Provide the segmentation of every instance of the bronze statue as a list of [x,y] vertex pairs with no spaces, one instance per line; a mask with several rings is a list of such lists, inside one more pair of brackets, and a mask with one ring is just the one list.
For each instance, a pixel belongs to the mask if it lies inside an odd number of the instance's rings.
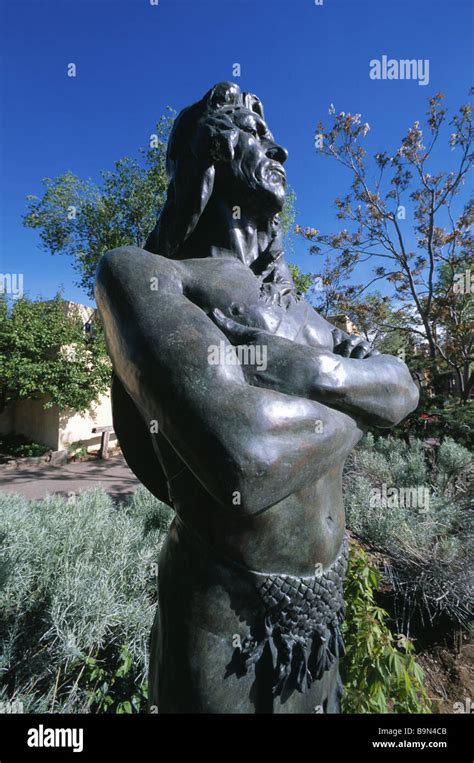
[[379,354],[360,338],[336,330],[297,294],[283,255],[278,215],[284,204],[286,150],[276,143],[266,124],[260,100],[225,81],[178,115],[169,141],[167,163],[170,181],[166,204],[145,248],[123,247],[107,253],[98,268],[96,293],[114,369],[113,395],[114,423],[126,460],[147,489],[175,508],[175,516],[159,561],[159,602],[151,642],[149,702],[164,713],[274,713],[339,712],[341,691],[337,660],[344,652],[339,626],[343,617],[342,583],[347,557],[341,478],[344,461],[368,425],[391,427],[416,407],[419,393],[404,363],[395,357]]

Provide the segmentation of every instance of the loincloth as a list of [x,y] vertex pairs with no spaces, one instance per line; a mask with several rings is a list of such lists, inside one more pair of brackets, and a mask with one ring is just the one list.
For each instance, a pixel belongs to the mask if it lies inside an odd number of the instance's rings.
[[[344,537],[338,555],[332,564],[319,575],[309,576],[298,576],[260,572],[248,569],[221,554],[200,539],[177,518],[181,541],[192,545],[202,558],[205,554],[230,572],[230,580],[237,573],[248,589],[252,591],[256,606],[251,607],[253,615],[249,620],[248,634],[242,638],[240,645],[234,648],[234,654],[226,672],[242,676],[251,671],[256,672],[261,664],[266,661],[266,680],[270,685],[273,696],[290,693],[294,690],[304,692],[328,670],[345,653],[340,627],[344,617],[343,582],[347,568],[348,550],[348,536]],[[268,676],[268,651],[271,657],[271,676]]]
[[284,690],[289,691],[295,689],[302,692],[311,687],[336,660],[344,655],[344,646],[340,627],[344,617],[343,582],[347,567],[348,549],[347,535],[343,541],[340,552],[333,564],[320,575],[308,577],[298,577],[282,574],[251,573],[263,606],[260,621],[249,636],[244,639],[234,658],[235,667],[240,662],[240,670],[244,674],[251,669],[255,670],[266,649],[270,651],[273,669],[272,694],[278,697]]

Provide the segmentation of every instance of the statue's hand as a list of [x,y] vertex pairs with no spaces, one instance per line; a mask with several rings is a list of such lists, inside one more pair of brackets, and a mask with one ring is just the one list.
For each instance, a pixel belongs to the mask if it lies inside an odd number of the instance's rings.
[[348,336],[343,334],[339,329],[335,328],[332,332],[334,341],[333,353],[338,355],[358,359],[362,359],[381,354],[376,350],[365,340],[361,336],[353,335]]
[[250,384],[310,399],[315,386],[317,375],[317,365],[314,352],[308,347],[260,328],[239,323],[225,316],[219,309],[215,309],[210,316],[234,347],[241,348],[237,353],[245,378]]

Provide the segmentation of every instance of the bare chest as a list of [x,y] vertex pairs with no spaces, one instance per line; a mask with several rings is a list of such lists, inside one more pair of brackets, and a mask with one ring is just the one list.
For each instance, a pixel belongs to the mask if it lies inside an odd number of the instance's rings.
[[259,328],[302,344],[332,348],[332,340],[331,329],[306,301],[284,293],[273,284],[264,282],[253,273],[248,267],[237,261],[222,259],[208,259],[204,260],[187,260],[185,264],[186,275],[183,281],[185,296],[209,315],[216,307],[227,316],[238,322],[255,328]]

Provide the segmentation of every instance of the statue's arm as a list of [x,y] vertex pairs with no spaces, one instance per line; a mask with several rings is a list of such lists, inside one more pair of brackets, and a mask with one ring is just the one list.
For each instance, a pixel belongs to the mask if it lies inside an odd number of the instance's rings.
[[319,400],[359,417],[362,422],[380,427],[390,427],[396,425],[415,409],[419,401],[419,391],[405,363],[393,356],[381,354],[360,358],[344,357],[331,353],[321,353],[315,357],[316,371],[315,380],[310,398]]
[[372,354],[361,357],[344,357],[325,348],[299,344],[283,337],[240,324],[226,317],[219,311],[214,311],[214,320],[234,345],[259,345],[266,348],[267,368],[263,370],[252,367],[246,369],[247,378],[253,384],[318,401],[355,416],[364,425],[387,427],[395,425],[416,408],[419,398],[419,392],[405,363],[392,355]]
[[132,247],[110,251],[100,262],[97,278],[96,296],[114,369],[146,422],[158,421],[158,428],[210,494],[223,506],[235,512],[257,513],[306,486],[342,461],[360,437],[361,431],[352,417],[316,402],[249,385],[239,365],[210,365],[208,356],[209,346],[229,342],[212,320],[183,294],[180,279],[180,264]]

